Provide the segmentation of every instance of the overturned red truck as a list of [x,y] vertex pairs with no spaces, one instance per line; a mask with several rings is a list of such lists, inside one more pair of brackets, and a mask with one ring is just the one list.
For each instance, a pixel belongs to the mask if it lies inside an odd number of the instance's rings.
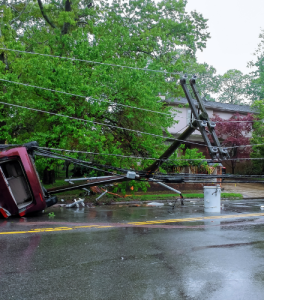
[[45,210],[45,208],[57,203],[57,197],[49,195],[46,190],[41,184],[38,174],[36,170],[33,158],[31,154],[31,148],[37,144],[33,143],[28,143],[21,147],[3,149],[0,153],[0,213],[6,218],[12,215],[16,215],[23,216],[29,213]]
[[34,151],[38,148],[37,142],[31,142],[18,147],[7,147],[0,150],[0,216],[7,218],[13,215],[22,217],[28,214],[42,211],[46,208],[51,206],[57,203],[57,198],[54,194],[70,190],[79,189],[88,187],[99,184],[115,182],[133,179],[135,178],[135,172],[133,176],[106,176],[97,180],[83,184],[68,186],[63,186],[46,190],[42,185],[37,171],[35,165],[33,155]]

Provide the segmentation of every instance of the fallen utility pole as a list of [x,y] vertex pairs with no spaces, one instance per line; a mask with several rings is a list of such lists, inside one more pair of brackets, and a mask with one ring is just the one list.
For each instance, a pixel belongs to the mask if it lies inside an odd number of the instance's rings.
[[[199,113],[197,110],[195,105],[194,100],[191,95],[186,84],[187,80],[187,74],[180,79],[180,83],[183,89],[195,120],[191,122],[189,126],[178,138],[178,140],[174,141],[170,147],[150,166],[146,170],[148,174],[150,174],[158,169],[160,165],[172,155],[181,145],[183,140],[185,140],[197,129],[200,131],[205,143],[207,146],[212,160],[226,159],[230,157],[227,149],[222,147],[214,130],[216,123],[210,121],[209,117],[203,102],[204,98],[201,99],[200,95],[196,87],[196,76],[194,75],[190,81],[191,87],[195,95],[199,108]],[[206,131],[207,126],[216,146],[212,146]]]
[[178,140],[174,141],[170,147],[150,166],[145,169],[147,172],[149,174],[153,172],[158,169],[161,164],[162,164],[164,160],[166,160],[179,148],[182,143],[182,140],[184,140],[188,138],[196,129],[196,124],[197,126],[196,119],[178,138]]

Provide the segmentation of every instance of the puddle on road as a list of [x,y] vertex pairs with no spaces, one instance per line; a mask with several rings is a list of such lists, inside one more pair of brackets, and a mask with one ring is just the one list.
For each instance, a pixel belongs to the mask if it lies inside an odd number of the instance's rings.
[[[85,207],[75,208],[55,207],[51,207],[44,212],[24,218],[12,218],[5,220],[6,224],[12,223],[35,222],[36,224],[46,222],[59,222],[90,223],[94,222],[109,223],[123,223],[140,222],[161,220],[170,219],[179,219],[203,217],[213,215],[211,214],[204,213],[203,205],[203,201],[192,203],[186,201],[184,206],[178,205],[173,209],[168,204],[168,202],[164,203],[165,205],[157,207],[151,206],[149,207],[145,206],[133,207],[129,205],[123,205],[120,208],[118,205],[102,206],[97,206],[93,208]],[[265,203],[262,201],[256,201],[254,202],[248,201],[244,203],[240,202],[234,203],[234,201],[222,201],[223,208],[220,214],[212,214],[215,215],[227,215],[240,213],[241,215],[245,213],[262,212],[259,207]],[[199,221],[188,222],[191,226],[200,224]],[[180,221],[172,224],[177,225],[187,224],[188,223]],[[49,212],[53,212],[55,216],[50,218],[49,216]],[[4,220],[0,220],[0,225],[3,225]]]

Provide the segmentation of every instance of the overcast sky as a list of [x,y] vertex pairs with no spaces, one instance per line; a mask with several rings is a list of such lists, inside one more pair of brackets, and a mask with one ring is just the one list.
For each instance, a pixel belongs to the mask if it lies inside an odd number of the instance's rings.
[[264,0],[188,0],[187,9],[188,12],[194,10],[203,14],[204,18],[208,19],[208,23],[211,39],[208,40],[206,49],[197,52],[197,59],[199,63],[206,62],[216,68],[218,74],[222,74],[231,69],[236,69],[248,74],[251,70],[247,67],[247,62],[253,59],[253,53],[257,47],[259,39],[260,28],[264,29]]

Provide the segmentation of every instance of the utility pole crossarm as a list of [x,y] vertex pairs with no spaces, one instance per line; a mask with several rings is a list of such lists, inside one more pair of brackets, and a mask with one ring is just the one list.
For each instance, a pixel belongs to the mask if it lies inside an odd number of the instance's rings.
[[[187,78],[187,74],[180,79],[180,83],[183,89],[190,106],[192,113],[193,114],[198,128],[201,133],[202,136],[206,145],[207,145],[210,155],[212,159],[218,159],[218,148],[211,145],[211,143],[209,139],[206,131],[207,121],[208,116],[206,110],[199,116],[195,105],[191,95],[186,84]],[[200,119],[203,118],[203,120]]]
[[218,148],[219,153],[221,159],[229,159],[230,157],[227,149],[223,147],[221,147],[221,145],[217,136],[215,130],[216,123],[211,121],[204,105],[203,100],[206,98],[201,98],[196,86],[196,76],[194,75],[190,80],[190,84],[194,93],[200,109],[202,112],[200,116],[201,119],[207,121],[208,128],[211,135],[213,139],[215,144]]
[[[185,131],[179,136],[177,140],[173,142],[171,146],[150,166],[145,170],[149,174],[156,171],[163,162],[163,161],[168,159],[179,147],[182,143],[182,141],[187,139],[198,127],[201,133],[205,143],[209,150],[210,155],[213,160],[221,158],[222,159],[230,158],[228,152],[226,148],[221,147],[220,143],[214,129],[217,123],[210,121],[208,114],[204,106],[204,104],[196,88],[195,83],[195,76],[190,80],[190,84],[196,97],[201,113],[200,115],[199,115],[191,95],[188,89],[186,84],[187,76],[183,76],[180,81],[180,83],[185,93],[187,99],[191,108],[192,113],[195,119]],[[206,127],[208,127],[210,133],[213,139],[216,146],[212,146],[207,134]]]

